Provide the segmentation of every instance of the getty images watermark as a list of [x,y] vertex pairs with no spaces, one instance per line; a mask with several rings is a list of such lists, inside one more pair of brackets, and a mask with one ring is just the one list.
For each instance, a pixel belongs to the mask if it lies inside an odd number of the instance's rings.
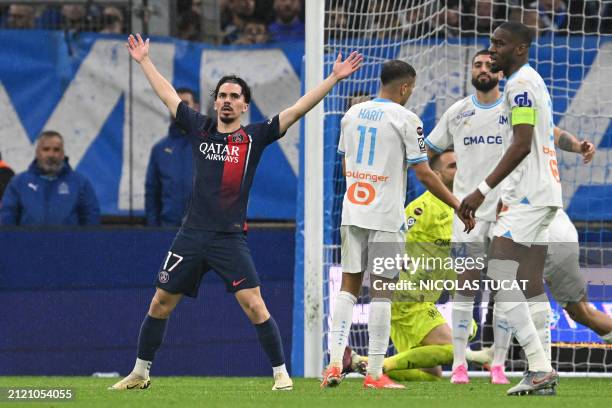
[[[406,254],[386,257],[373,257],[370,271],[376,276],[389,276],[388,272],[401,271],[400,279],[395,282],[384,281],[379,279],[372,279],[372,287],[376,290],[405,291],[445,291],[467,290],[474,291],[525,290],[529,280],[467,280],[463,281],[445,278],[440,279],[436,278],[440,271],[452,271],[461,274],[468,270],[482,270],[486,268],[486,256],[466,257],[436,257],[426,256],[412,257]],[[407,275],[408,279],[402,278]]]

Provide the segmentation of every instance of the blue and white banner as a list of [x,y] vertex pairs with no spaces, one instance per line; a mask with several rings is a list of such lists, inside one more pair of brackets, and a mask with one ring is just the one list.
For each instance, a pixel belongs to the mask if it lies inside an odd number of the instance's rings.
[[[54,31],[0,31],[0,151],[4,160],[17,172],[25,170],[34,157],[34,144],[39,132],[49,129],[59,131],[65,139],[65,150],[72,166],[90,179],[99,198],[103,214],[112,215],[126,214],[131,208],[136,214],[144,212],[144,181],[151,147],[166,134],[170,119],[168,111],[152,90],[137,64],[130,61],[123,37],[93,34],[70,36]],[[211,104],[210,92],[222,75],[233,73],[242,76],[252,88],[252,101],[249,112],[243,118],[244,124],[275,115],[296,101],[300,95],[301,64],[304,50],[303,43],[282,44],[273,46],[212,48],[204,45],[166,38],[153,38],[151,42],[151,57],[160,72],[176,87],[188,86],[198,92],[204,113]],[[248,214],[250,218],[294,219],[298,160],[298,140],[299,126],[295,124],[281,141],[269,147],[263,156],[253,186]]]

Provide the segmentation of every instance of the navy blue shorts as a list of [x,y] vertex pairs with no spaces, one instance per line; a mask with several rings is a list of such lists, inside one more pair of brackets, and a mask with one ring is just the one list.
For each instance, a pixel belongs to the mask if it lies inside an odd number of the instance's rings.
[[258,287],[260,283],[247,243],[245,234],[240,232],[222,232],[210,231],[187,228],[181,228],[177,234],[168,253],[164,259],[158,275],[156,286],[170,293],[180,293],[196,298],[203,275],[211,269],[215,271],[225,283],[228,292],[234,292],[244,289]]

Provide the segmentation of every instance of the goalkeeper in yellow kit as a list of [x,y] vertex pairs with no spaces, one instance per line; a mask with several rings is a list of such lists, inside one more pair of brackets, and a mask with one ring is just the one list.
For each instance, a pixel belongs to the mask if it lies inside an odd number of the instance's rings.
[[[441,375],[440,365],[453,363],[452,337],[450,327],[435,305],[441,294],[440,290],[419,290],[419,282],[429,280],[455,280],[455,273],[453,269],[437,268],[424,268],[407,265],[407,271],[401,272],[399,280],[413,282],[416,289],[397,292],[392,304],[391,327],[390,335],[397,352],[394,356],[385,358],[383,368],[386,374],[392,379],[402,381],[418,381],[437,380]],[[407,231],[406,236],[407,252],[412,259],[444,259],[450,257],[450,245],[453,215],[453,209],[427,191],[406,206]],[[430,166],[442,181],[451,191],[456,170],[455,152],[449,150],[432,157]],[[351,368],[355,371],[364,371],[368,358],[352,353]]]

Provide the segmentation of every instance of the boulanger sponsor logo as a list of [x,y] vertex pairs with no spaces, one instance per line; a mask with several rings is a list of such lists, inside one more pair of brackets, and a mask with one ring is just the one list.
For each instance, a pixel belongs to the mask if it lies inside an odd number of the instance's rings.
[[206,160],[221,161],[235,163],[239,163],[239,146],[232,146],[219,143],[212,143],[204,142],[200,144],[199,149],[203,155]]
[[371,204],[377,194],[374,188],[371,184],[364,182],[354,182],[347,190],[347,197],[350,202],[357,205],[367,205]]
[[372,174],[372,173],[363,172],[347,170],[346,173],[346,177],[361,180],[365,180],[375,182],[384,182],[389,181],[390,177],[388,176]]

